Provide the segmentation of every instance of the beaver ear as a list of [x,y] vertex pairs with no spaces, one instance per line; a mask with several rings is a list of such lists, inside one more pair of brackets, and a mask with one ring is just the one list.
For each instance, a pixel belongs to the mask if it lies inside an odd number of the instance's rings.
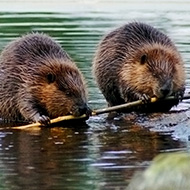
[[147,55],[145,54],[141,56],[141,58],[140,62],[142,65],[146,63],[147,59]]
[[56,78],[55,74],[51,73],[50,72],[47,76],[48,83],[53,83],[54,82]]

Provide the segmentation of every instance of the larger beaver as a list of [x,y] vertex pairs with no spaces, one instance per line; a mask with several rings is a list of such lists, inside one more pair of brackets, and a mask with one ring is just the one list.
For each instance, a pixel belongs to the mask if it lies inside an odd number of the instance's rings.
[[49,119],[62,115],[72,114],[76,116],[84,114],[90,115],[90,110],[87,104],[87,94],[84,80],[82,74],[66,52],[62,49],[60,45],[47,35],[38,33],[31,33],[17,39],[6,46],[0,56],[0,117],[10,120],[20,120],[18,119],[30,120],[34,122],[39,122],[45,124],[45,125],[49,123]]
[[[151,26],[143,23],[135,22],[124,25],[106,35],[100,43],[95,56],[93,66],[94,74],[100,89],[105,97],[110,106],[118,105],[123,103],[141,99],[148,99],[151,97],[164,98],[168,96],[173,95],[179,99],[183,96],[185,88],[185,73],[182,59],[176,47],[169,37]],[[178,104],[179,100],[174,100],[163,104],[157,103],[152,104],[142,111],[168,111],[173,105]]]

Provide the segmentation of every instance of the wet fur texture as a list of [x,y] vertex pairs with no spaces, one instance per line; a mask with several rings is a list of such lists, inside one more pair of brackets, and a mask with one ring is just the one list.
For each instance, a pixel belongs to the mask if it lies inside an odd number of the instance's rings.
[[35,122],[37,121],[47,123],[49,118],[53,118],[71,113],[78,116],[88,111],[87,100],[87,95],[85,83],[82,74],[66,52],[61,47],[61,46],[50,37],[44,34],[32,33],[17,39],[9,44],[2,52],[0,58],[0,117],[10,120],[30,120]]
[[[151,26],[147,25],[148,24],[134,22],[125,25],[107,34],[99,44],[93,63],[93,72],[99,87],[110,106],[112,106],[136,100],[141,99],[145,96],[149,98],[155,96],[158,98],[164,98],[170,95],[176,96],[179,98],[183,96],[185,88],[185,73],[182,59],[173,42],[164,34]],[[156,103],[149,107],[146,111],[162,111],[169,110],[173,105],[178,104],[178,101],[172,101],[163,105],[159,103]]]

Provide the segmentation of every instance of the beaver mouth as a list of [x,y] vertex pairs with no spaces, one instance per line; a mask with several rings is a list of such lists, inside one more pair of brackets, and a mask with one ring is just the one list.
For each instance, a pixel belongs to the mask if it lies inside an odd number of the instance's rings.
[[86,114],[88,117],[91,116],[92,111],[88,106],[87,104],[85,104],[75,107],[73,107],[73,108],[69,113],[74,116],[77,117],[82,116],[80,115]]
[[71,111],[67,113],[66,116],[69,115],[73,115],[73,112]]
[[172,94],[172,90],[169,89],[167,90],[158,89],[156,92],[157,93],[154,93],[153,97],[160,98],[158,99],[163,99],[171,95]]
[[82,115],[84,115],[80,113],[80,112],[76,110],[74,111],[70,111],[68,115],[72,115],[76,117],[78,117]]

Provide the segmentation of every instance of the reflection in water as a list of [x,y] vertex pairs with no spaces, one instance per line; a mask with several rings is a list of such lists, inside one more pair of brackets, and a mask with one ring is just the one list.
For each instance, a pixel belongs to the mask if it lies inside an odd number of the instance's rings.
[[[134,114],[128,114],[125,119],[118,117],[111,118],[106,119],[107,115],[92,117],[84,124],[73,127],[72,125],[68,126],[51,128],[43,128],[35,130],[24,130],[22,131],[1,129],[0,134],[0,189],[8,190],[27,189],[53,189],[57,190],[66,189],[77,190],[100,189],[125,189],[134,171],[143,169],[149,165],[149,161],[160,152],[171,151],[185,148],[185,143],[173,140],[170,132],[162,134],[149,130],[149,123],[146,121],[146,127],[141,126],[145,116],[139,116],[140,122],[136,120]],[[68,11],[64,13],[14,13],[0,12],[0,50],[10,41],[21,35],[31,31],[38,31],[47,33],[57,40],[77,63],[87,80],[89,92],[89,103],[91,107],[95,109],[105,107],[106,103],[102,95],[98,89],[93,79],[91,72],[91,64],[96,47],[103,34],[115,27],[129,21],[137,20],[146,22],[158,28],[170,36],[177,44],[186,64],[186,71],[188,76],[189,72],[189,63],[190,58],[189,54],[190,28],[188,11],[173,10],[153,11],[150,9],[135,10],[128,7],[127,12],[124,8],[105,11],[106,7],[102,7],[94,11],[76,12]],[[189,88],[189,77],[187,78],[187,91]],[[154,120],[151,120],[151,127],[154,126]],[[159,117],[156,122],[160,122]]]
[[43,128],[37,131],[20,131],[6,132],[1,137],[1,160],[0,167],[3,172],[0,178],[3,186],[8,189],[25,189],[29,186],[33,189],[85,189],[92,188],[109,189],[113,187],[126,187],[129,178],[132,174],[134,170],[146,167],[148,164],[147,160],[151,160],[159,151],[165,149],[166,144],[172,148],[181,146],[178,142],[174,142],[166,136],[160,136],[156,133],[148,131],[137,125],[133,125],[130,123],[122,123],[118,126],[112,123],[108,123],[94,127],[85,126],[78,128]]

